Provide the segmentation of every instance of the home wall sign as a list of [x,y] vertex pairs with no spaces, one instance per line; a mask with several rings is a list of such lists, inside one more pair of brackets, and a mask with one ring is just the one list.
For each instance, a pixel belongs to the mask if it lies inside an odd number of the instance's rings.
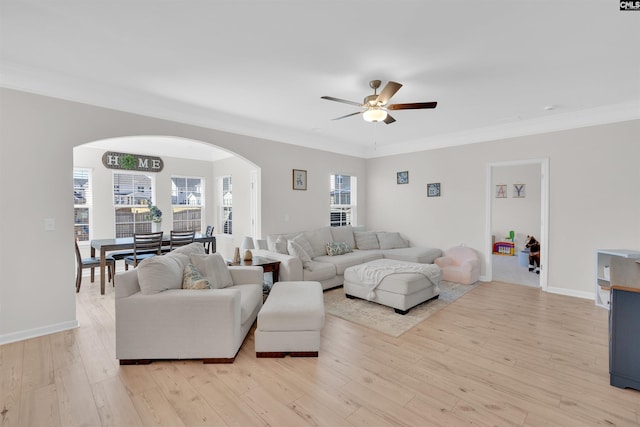
[[135,154],[112,152],[105,152],[102,157],[102,163],[106,168],[113,169],[137,171],[150,172],[161,172],[164,166],[162,159],[155,156],[151,156]]

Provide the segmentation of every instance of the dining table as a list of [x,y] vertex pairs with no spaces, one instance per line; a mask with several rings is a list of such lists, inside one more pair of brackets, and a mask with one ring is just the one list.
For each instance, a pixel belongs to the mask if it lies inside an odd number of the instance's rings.
[[[120,251],[134,248],[134,237],[123,237],[121,238],[117,238],[97,239],[91,240],[91,257],[95,257],[98,251],[100,255],[100,291],[103,296],[105,293],[105,282],[106,260],[107,252]],[[206,252],[209,253],[209,247],[212,247],[214,253],[216,250],[216,240],[215,236],[207,236],[203,234],[196,233],[193,241],[205,244]],[[166,245],[168,247],[170,243],[170,235],[163,235],[163,249]],[[211,243],[211,245],[206,245],[207,243]]]

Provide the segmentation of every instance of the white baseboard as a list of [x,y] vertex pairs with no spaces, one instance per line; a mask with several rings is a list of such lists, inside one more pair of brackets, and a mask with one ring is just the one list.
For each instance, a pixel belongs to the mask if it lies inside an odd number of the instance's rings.
[[563,288],[551,287],[547,287],[547,292],[552,293],[575,297],[586,299],[595,300],[595,294],[592,292],[579,291]]
[[2,345],[37,337],[67,330],[77,328],[79,327],[79,323],[76,319],[72,321],[62,322],[57,324],[49,325],[43,327],[26,330],[0,335],[0,345]]

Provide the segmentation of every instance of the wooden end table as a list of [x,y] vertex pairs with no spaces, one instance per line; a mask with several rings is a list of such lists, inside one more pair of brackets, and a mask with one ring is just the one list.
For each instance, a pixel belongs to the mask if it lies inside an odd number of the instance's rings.
[[263,268],[264,273],[271,272],[273,277],[273,283],[275,284],[279,279],[279,273],[280,261],[278,260],[264,257],[254,256],[252,260],[246,261],[241,259],[239,263],[235,263],[231,260],[227,260],[227,265],[232,266],[259,266]]

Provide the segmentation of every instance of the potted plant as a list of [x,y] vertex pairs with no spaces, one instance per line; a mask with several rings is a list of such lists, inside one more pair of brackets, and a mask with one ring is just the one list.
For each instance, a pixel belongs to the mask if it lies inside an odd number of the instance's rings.
[[149,205],[149,213],[152,223],[152,232],[156,232],[160,231],[160,224],[162,221],[162,211],[155,205]]

